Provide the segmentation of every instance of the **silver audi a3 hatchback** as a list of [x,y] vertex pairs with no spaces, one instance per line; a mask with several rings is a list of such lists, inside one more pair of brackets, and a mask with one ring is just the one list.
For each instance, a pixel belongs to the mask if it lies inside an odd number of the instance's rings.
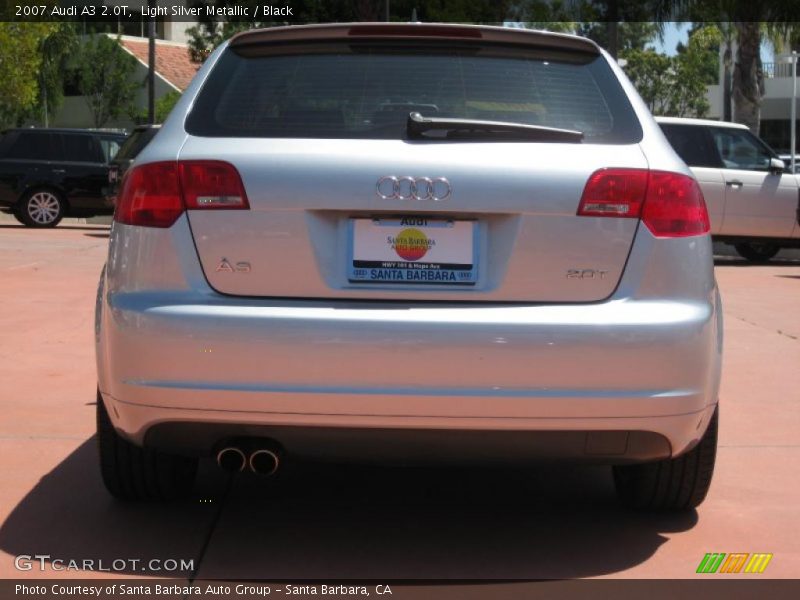
[[118,197],[107,263],[97,295],[98,436],[102,476],[109,492],[122,499],[170,499],[190,492],[198,459],[210,457],[226,470],[271,474],[292,457],[415,463],[481,462],[523,465],[541,459],[611,464],[620,498],[633,507],[684,509],[697,506],[706,495],[714,468],[722,339],[720,300],[714,277],[708,215],[700,189],[614,61],[591,41],[574,36],[488,27],[422,24],[335,24],[256,30],[238,34],[209,57],[163,127],[126,174]]

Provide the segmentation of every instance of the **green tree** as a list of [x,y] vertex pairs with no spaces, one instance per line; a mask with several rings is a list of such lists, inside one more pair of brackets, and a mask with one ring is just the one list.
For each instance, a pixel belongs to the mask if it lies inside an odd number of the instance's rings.
[[721,41],[721,34],[715,26],[698,28],[691,34],[683,51],[672,57],[658,53],[651,49],[640,50],[634,49],[623,51],[623,57],[626,62],[624,69],[653,114],[661,115],[701,117],[706,115],[710,107],[706,98],[706,84],[708,55],[709,49],[718,48]]
[[710,108],[706,96],[707,86],[717,82],[718,76],[719,49],[723,39],[722,32],[714,24],[694,29],[691,33],[686,44],[673,59],[675,79],[670,109],[670,114],[677,116],[687,116],[704,117]]
[[632,49],[625,52],[623,57],[625,62],[624,70],[646,104],[653,114],[662,115],[669,113],[671,92],[670,87],[673,83],[674,77],[672,59],[651,49]]
[[[589,38],[605,49],[614,57],[624,51],[633,49],[642,50],[663,30],[660,24],[654,23],[647,2],[624,2],[620,0],[519,0],[510,8],[510,15],[513,20],[525,22],[535,28],[542,28],[554,31],[570,31]],[[551,26],[548,22],[555,22],[556,26]],[[559,26],[560,22],[568,27]]]
[[709,85],[717,84],[719,79],[720,48],[723,43],[723,35],[721,29],[716,24],[702,23],[693,23],[689,30],[687,43],[679,42],[676,48],[678,56],[682,56],[689,52],[689,40],[694,39],[699,46],[694,52],[694,59],[698,61],[698,67],[704,84]]
[[137,63],[135,58],[124,51],[120,46],[119,41],[105,35],[102,34],[88,37],[84,40],[78,53],[77,62],[79,74],[78,88],[85,98],[93,117],[95,127],[103,127],[108,121],[130,113],[132,109],[135,94],[142,84],[133,79]]
[[797,35],[800,25],[797,20],[797,1],[761,0],[719,0],[712,2],[705,0],[649,0],[654,18],[659,21],[684,20],[733,24],[736,53],[732,63],[731,94],[733,101],[733,120],[747,125],[754,133],[758,133],[760,125],[760,112],[764,89],[764,75],[760,55],[761,42],[769,38]]
[[71,61],[79,45],[73,22],[62,21],[56,24],[54,30],[46,37],[40,41],[39,48],[41,63],[37,80],[38,88],[36,103],[27,109],[20,112],[20,120],[39,122],[45,125],[49,124],[50,119],[57,111],[63,102],[65,78],[69,72]]
[[25,114],[35,106],[38,98],[40,69],[42,64],[41,44],[56,28],[56,24],[44,22],[0,22],[0,126],[17,125]]
[[572,0],[521,0],[509,6],[507,19],[514,22],[523,22],[527,28],[544,30],[562,33],[575,33],[577,29],[576,12],[570,4]]
[[[643,50],[655,39],[659,32],[655,23],[641,21],[639,22],[620,22],[617,26],[617,50],[620,56],[627,51],[634,50]],[[576,33],[580,35],[590,38],[603,48],[610,49],[608,23],[602,22],[580,22]]]
[[[232,18],[219,19],[207,17],[202,11],[197,26],[188,29],[190,54],[194,62],[202,62],[214,48],[240,31],[252,28],[268,27],[304,23],[330,22],[371,21],[378,20],[381,16],[380,12],[384,0],[357,0],[349,1],[297,0],[291,3],[292,13],[291,21],[278,19],[255,21]],[[240,6],[249,7],[252,15],[254,7],[264,5],[263,0],[211,0],[213,1],[190,0],[187,5],[203,8],[209,4],[219,7]]]
[[155,110],[155,118],[157,123],[163,123],[182,96],[181,92],[175,91],[173,90],[162,96],[156,101]]
[[391,20],[408,22],[411,18],[413,11],[416,9],[418,19],[423,22],[477,23],[490,24],[500,24],[508,18],[513,4],[510,0],[391,0]]

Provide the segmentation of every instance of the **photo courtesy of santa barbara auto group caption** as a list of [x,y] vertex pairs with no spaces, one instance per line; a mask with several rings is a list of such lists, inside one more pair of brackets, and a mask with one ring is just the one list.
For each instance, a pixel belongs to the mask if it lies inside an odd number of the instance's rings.
[[792,468],[800,459],[800,88],[800,4],[781,0],[2,0],[0,15],[0,600],[294,599],[507,600],[538,598],[799,598],[800,594],[800,486]]

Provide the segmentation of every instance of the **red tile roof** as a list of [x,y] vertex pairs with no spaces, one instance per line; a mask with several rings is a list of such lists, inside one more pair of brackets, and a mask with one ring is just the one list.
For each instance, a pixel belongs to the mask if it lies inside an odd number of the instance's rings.
[[[192,62],[190,59],[188,47],[173,43],[164,43],[156,40],[156,71],[159,76],[183,91],[187,88],[200,65]],[[122,45],[138,59],[145,64],[149,64],[148,57],[148,40],[136,41],[123,37],[120,41]]]

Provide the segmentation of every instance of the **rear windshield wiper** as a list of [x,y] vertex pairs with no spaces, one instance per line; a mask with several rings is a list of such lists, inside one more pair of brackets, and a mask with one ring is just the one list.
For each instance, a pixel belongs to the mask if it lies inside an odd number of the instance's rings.
[[[451,118],[425,117],[417,112],[410,112],[407,122],[407,134],[410,139],[472,139],[527,140],[553,142],[580,143],[585,135],[581,131],[509,122],[501,122]],[[443,136],[428,136],[424,134],[433,131],[444,132]]]
[[[468,119],[425,117],[417,112],[411,112],[407,121],[407,134],[410,139],[476,139],[525,140],[576,143],[580,143],[585,135],[581,131],[510,122],[489,121]],[[434,131],[445,134],[440,136],[429,136],[425,133]]]

